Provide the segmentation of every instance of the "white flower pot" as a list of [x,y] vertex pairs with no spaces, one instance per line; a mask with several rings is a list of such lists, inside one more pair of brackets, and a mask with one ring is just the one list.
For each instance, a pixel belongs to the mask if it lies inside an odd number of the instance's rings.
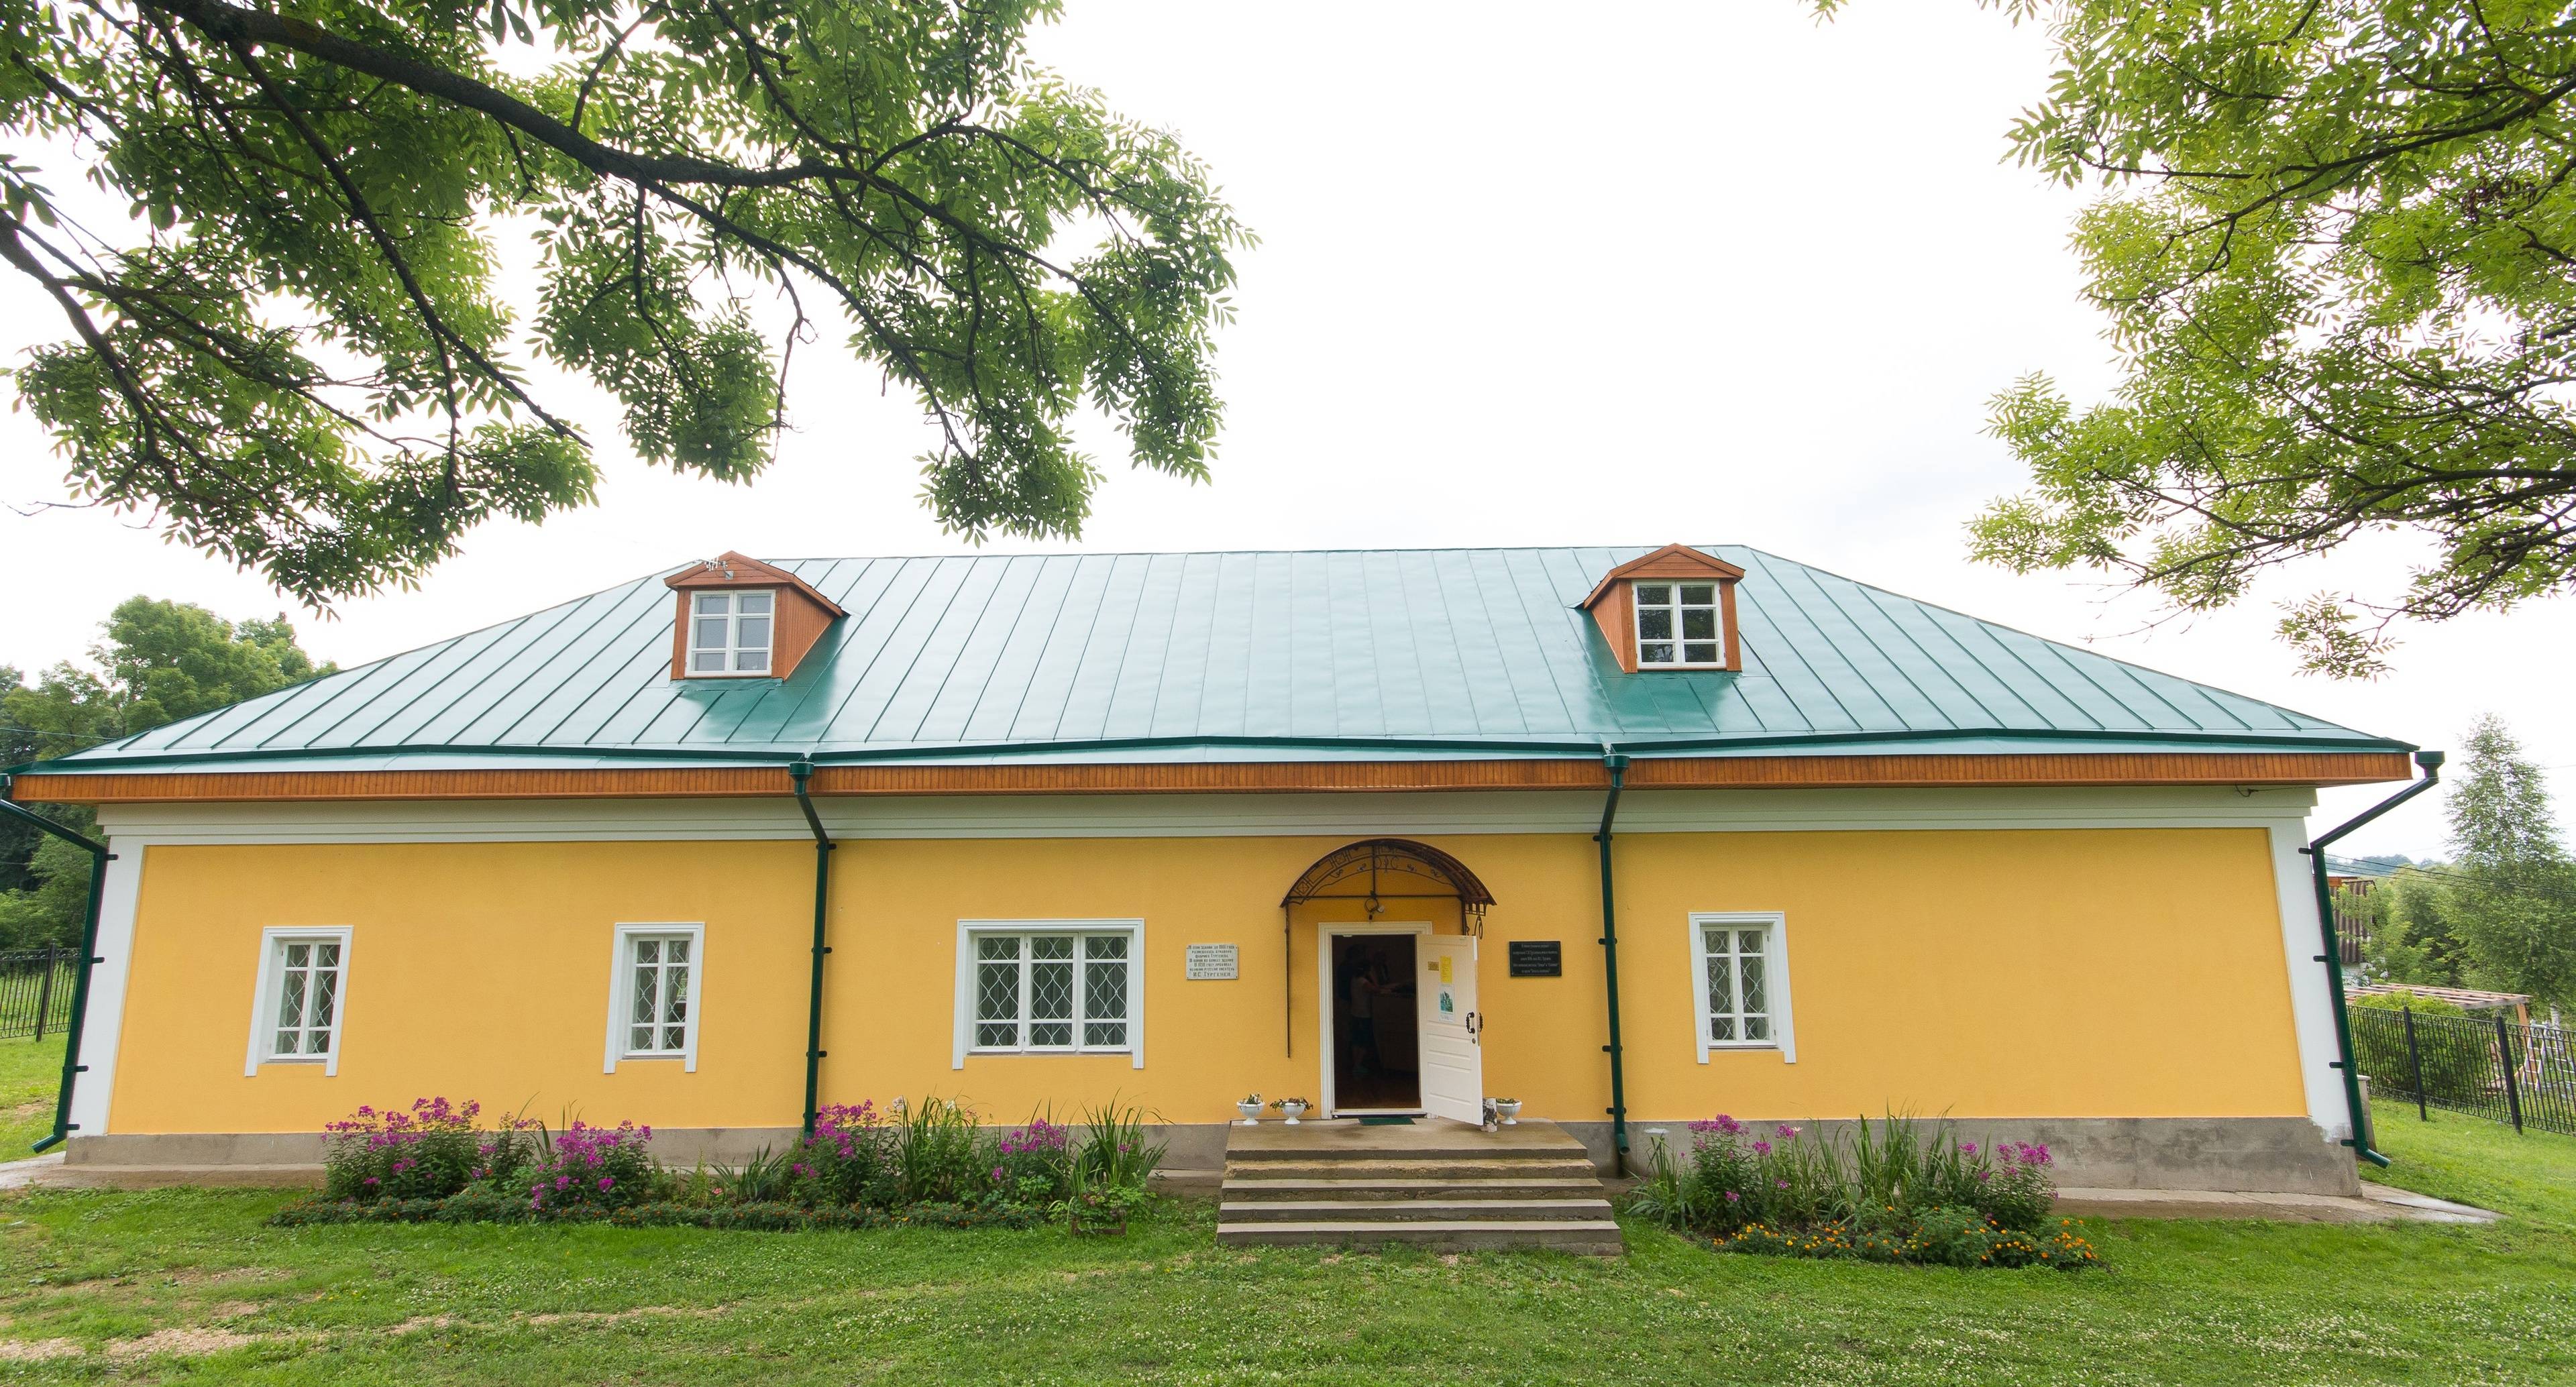
[[1497,1101],[1496,1107],[1500,1115],[1502,1125],[1516,1125],[1518,1113],[1523,1105],[1519,1100]]
[[1290,1125],[1299,1125],[1301,1113],[1307,1110],[1307,1104],[1296,1102],[1291,1102],[1282,1105],[1282,1110],[1285,1114],[1285,1124]]
[[1258,1116],[1262,1106],[1258,1101],[1242,1101],[1235,1104],[1243,1120],[1239,1125],[1253,1126],[1258,1125]]

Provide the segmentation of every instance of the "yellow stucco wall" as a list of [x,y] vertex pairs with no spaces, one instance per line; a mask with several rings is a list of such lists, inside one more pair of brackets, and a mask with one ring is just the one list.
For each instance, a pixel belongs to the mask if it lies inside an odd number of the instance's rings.
[[[1630,834],[1617,842],[1630,1114],[1648,1122],[1714,1113],[1836,1117],[1896,1107],[1973,1116],[2241,1116],[2303,1113],[2269,846],[2261,829]],[[147,854],[109,1129],[120,1133],[309,1131],[357,1106],[441,1093],[547,1117],[630,1118],[666,1127],[788,1126],[800,1111],[812,854],[804,842],[154,847]],[[1060,1114],[1115,1093],[1175,1121],[1220,1121],[1243,1090],[1318,1097],[1315,921],[1356,917],[1356,903],[1301,908],[1283,994],[1279,894],[1338,838],[856,841],[837,852],[823,1084],[826,1101],[960,1094],[994,1120],[1016,1120],[1051,1100]],[[1493,889],[1481,971],[1487,1091],[1522,1097],[1536,1116],[1599,1121],[1607,1102],[1597,883],[1587,837],[1474,835],[1435,839]],[[961,918],[1144,918],[1144,1068],[1120,1056],[973,1056],[951,1068],[957,923]],[[1746,1051],[1695,1058],[1687,914],[1715,910],[1785,911],[1799,1059]],[[242,1074],[261,928],[278,925],[354,926],[339,1074],[286,1064]],[[700,1067],[640,1060],[600,1073],[614,923],[704,921]],[[1505,941],[1561,940],[1564,977],[1505,977]],[[1237,943],[1239,981],[1185,981],[1185,945]],[[1407,913],[1455,923],[1443,904]]]

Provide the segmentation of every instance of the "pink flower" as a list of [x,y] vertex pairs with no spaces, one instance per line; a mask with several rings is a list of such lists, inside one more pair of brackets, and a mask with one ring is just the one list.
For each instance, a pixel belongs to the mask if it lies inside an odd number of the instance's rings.
[[1752,1144],[1752,1148],[1757,1155],[1767,1155],[1771,1153],[1772,1147],[1768,1141],[1757,1139]]
[[991,1178],[997,1182],[1002,1181],[1005,1177],[1005,1173],[1004,1168],[1000,1166],[995,1166],[991,1173]]
[[1725,1192],[1725,1199],[1730,1205],[1740,1201],[1740,1195],[1735,1191],[1729,1190]]
[[1799,1134],[1799,1128],[1786,1124],[1779,1124],[1776,1129],[1776,1134],[1784,1140],[1795,1140]]
[[1977,1144],[1973,1142],[1960,1144],[1959,1150],[1962,1154],[1973,1157],[1977,1154],[1978,1148]]
[[597,1183],[597,1187],[604,1192],[611,1190],[615,1183],[612,1177],[602,1176]]

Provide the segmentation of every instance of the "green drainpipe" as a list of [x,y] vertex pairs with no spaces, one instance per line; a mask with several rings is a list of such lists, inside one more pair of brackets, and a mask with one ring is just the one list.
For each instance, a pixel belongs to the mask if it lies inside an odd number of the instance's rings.
[[91,853],[93,865],[66,1041],[66,1053],[59,1085],[53,1132],[32,1145],[32,1151],[42,1152],[64,1142],[77,1127],[70,1120],[77,1076],[88,1068],[79,1062],[94,965],[102,960],[96,956],[100,912],[107,862],[114,856],[105,845],[80,835],[7,799],[5,781],[0,781],[0,811]]
[[796,796],[816,843],[815,889],[810,972],[808,1041],[806,1056],[802,1132],[809,1139],[814,1133],[818,1114],[820,1061],[827,1054],[821,1047],[824,959],[832,951],[826,943],[831,852],[835,849],[809,796],[809,782],[815,768],[810,760],[800,759],[789,766]]
[[2301,851],[2311,857],[2313,888],[2324,950],[2319,959],[2326,965],[2339,1059],[2334,1063],[2341,1072],[2353,1134],[2342,1143],[2354,1148],[2358,1157],[2382,1168],[2391,1165],[2390,1158],[2376,1150],[2354,1058],[2332,902],[2324,851],[2325,847],[2410,799],[2434,787],[2446,755],[2439,751],[2418,751],[2413,758],[2425,774],[2414,783],[2351,820],[2319,836]]
[[1596,834],[1602,902],[1603,933],[1599,941],[1604,951],[1606,999],[1609,1043],[1603,1047],[1610,1059],[1611,1102],[1608,1112],[1612,1120],[1614,1171],[1623,1178],[1628,1172],[1629,1143],[1624,1102],[1624,1074],[1612,866],[1612,830],[1623,787],[1629,757],[1605,750],[1603,761],[1611,780],[1600,828]]

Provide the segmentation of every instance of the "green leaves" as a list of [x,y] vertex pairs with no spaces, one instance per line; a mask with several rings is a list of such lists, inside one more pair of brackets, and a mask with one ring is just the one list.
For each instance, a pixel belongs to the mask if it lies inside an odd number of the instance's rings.
[[[0,115],[12,132],[96,149],[95,177],[135,209],[129,244],[64,235],[31,171],[0,159],[0,258],[47,289],[73,333],[13,373],[22,398],[64,447],[75,493],[113,507],[151,510],[173,538],[253,566],[309,604],[414,581],[488,515],[535,520],[591,497],[587,440],[535,396],[513,362],[528,349],[588,375],[621,402],[626,440],[648,460],[734,481],[757,476],[788,413],[787,346],[837,318],[848,350],[915,394],[932,429],[922,494],[945,525],[964,534],[1077,535],[1100,475],[1066,427],[1086,401],[1112,415],[1137,465],[1203,478],[1221,419],[1209,357],[1244,234],[1201,167],[1168,138],[1027,66],[1021,39],[1052,3],[919,4],[904,0],[475,0],[299,3],[292,17],[230,0],[143,0],[134,12],[0,0],[14,65],[0,66]],[[499,291],[495,219],[521,216],[541,227],[535,314],[523,323]],[[551,68],[522,80],[497,65],[509,38],[552,53]]]
[[2398,528],[2430,539],[2434,557],[2384,592],[2315,596],[2288,609],[2279,627],[2315,671],[2363,677],[2386,669],[2389,623],[2500,608],[2576,584],[2576,239],[2576,33],[2555,5],[2514,2],[2468,9],[2421,0],[2201,0],[2180,4],[2063,0],[2049,9],[2060,65],[2045,97],[2011,127],[2014,156],[2054,178],[2104,189],[2078,222],[2075,244],[2124,371],[2111,399],[2080,409],[2038,376],[1996,397],[1990,427],[2031,471],[2031,490],[1996,503],[1971,526],[1976,555],[2021,569],[2087,566],[2120,573],[2188,611],[2234,603],[2265,569],[2333,550],[2363,531]]

